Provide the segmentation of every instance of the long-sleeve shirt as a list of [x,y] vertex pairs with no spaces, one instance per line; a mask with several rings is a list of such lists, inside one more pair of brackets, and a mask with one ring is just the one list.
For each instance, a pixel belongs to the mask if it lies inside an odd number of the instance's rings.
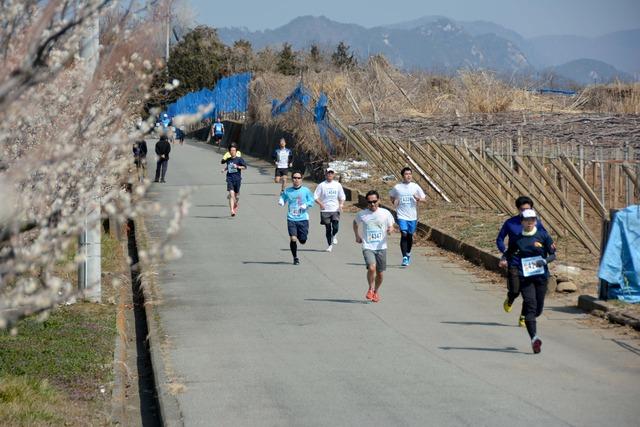
[[159,156],[164,155],[164,159],[168,160],[169,158],[169,154],[171,150],[171,146],[169,142],[165,140],[161,140],[156,143],[155,148],[155,153]]
[[[504,254],[506,250],[506,247],[504,241],[505,237],[509,236],[509,242],[517,236],[521,234],[522,230],[521,217],[517,215],[510,218],[504,222],[500,230],[496,239],[496,245],[499,251]],[[547,232],[540,220],[537,220],[536,227],[539,231],[540,230]]]
[[291,221],[299,221],[308,220],[309,218],[308,210],[312,207],[315,202],[312,192],[308,188],[303,186],[296,188],[292,186],[287,188],[281,195],[279,201],[281,205],[288,204],[287,219]]
[[[527,236],[521,233],[513,238],[509,239],[508,247],[504,254],[508,262],[510,267],[518,267],[520,276],[524,276],[523,269],[523,264],[522,260],[527,258],[540,257],[547,262],[552,262],[555,258],[555,247],[552,239],[546,231],[542,229],[537,229],[533,235]],[[547,277],[549,274],[548,268],[545,262],[544,269],[544,273]]]
[[279,148],[274,151],[272,157],[276,163],[277,168],[288,168],[293,161],[293,153],[290,149],[286,148]]

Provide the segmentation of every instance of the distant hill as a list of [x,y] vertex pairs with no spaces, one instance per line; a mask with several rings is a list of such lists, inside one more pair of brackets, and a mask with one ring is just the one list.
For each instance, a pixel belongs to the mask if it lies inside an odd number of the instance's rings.
[[479,68],[490,69],[505,73],[530,73],[532,68],[526,57],[514,43],[494,34],[472,35],[456,22],[443,17],[431,17],[415,22],[368,29],[359,25],[338,23],[325,17],[304,16],[295,19],[281,27],[271,30],[253,32],[238,28],[221,28],[217,31],[224,42],[229,43],[241,38],[248,40],[258,49],[268,46],[278,46],[285,42],[289,42],[297,49],[307,49],[313,43],[332,51],[340,41],[346,42],[361,59],[379,53],[384,54],[394,65],[407,69],[419,68],[441,71],[454,71],[460,68]]
[[[285,42],[291,43],[295,49],[308,49],[314,42],[326,51],[333,51],[340,41],[347,43],[358,57],[362,59],[377,53],[383,54],[396,66],[407,69],[424,69],[442,72],[453,72],[461,67],[491,69],[507,75],[534,75],[535,71],[561,67],[568,73],[584,82],[580,69],[590,67],[601,76],[620,75],[630,78],[640,79],[640,30],[621,31],[594,38],[571,36],[547,36],[527,39],[515,31],[489,21],[455,21],[442,16],[424,16],[413,20],[371,28],[336,22],[325,17],[301,16],[276,29],[252,32],[245,28],[218,28],[221,39],[228,44],[242,38],[250,41],[256,50],[268,46],[278,47]],[[599,63],[588,66],[584,63],[566,64],[590,57]]]
[[612,66],[604,62],[592,59],[581,58],[583,59],[574,60],[558,66],[549,68],[544,71],[544,74],[559,77],[561,80],[566,78],[576,83],[583,85],[598,83],[609,83],[616,80],[625,81],[632,81],[632,76],[619,70]]
[[640,77],[640,29],[610,33],[599,37],[591,38],[567,35],[561,36],[543,36],[530,39],[536,54],[541,59],[541,65],[550,66],[565,63],[569,61],[584,58],[591,58],[608,63],[625,72]]

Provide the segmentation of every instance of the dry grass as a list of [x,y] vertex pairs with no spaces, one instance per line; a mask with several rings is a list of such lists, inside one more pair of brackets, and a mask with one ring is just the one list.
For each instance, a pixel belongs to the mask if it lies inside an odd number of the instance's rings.
[[627,84],[618,82],[613,84],[601,86],[592,86],[588,87],[580,94],[579,98],[576,102],[576,107],[582,110],[621,114],[640,114],[640,83]]

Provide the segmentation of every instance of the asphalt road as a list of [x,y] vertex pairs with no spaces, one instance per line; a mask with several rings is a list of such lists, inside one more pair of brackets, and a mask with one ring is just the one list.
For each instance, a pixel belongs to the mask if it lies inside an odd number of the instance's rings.
[[[291,265],[284,209],[276,205],[279,187],[272,183],[273,167],[248,157],[249,169],[244,172],[239,215],[233,219],[229,215],[219,152],[189,141],[183,146],[173,146],[166,184],[152,184],[150,199],[172,207],[181,189],[193,186],[192,206],[177,242],[184,256],[162,267],[158,279],[163,301],[159,308],[161,325],[171,344],[167,357],[176,377],[187,389],[177,397],[186,426],[443,426],[540,426],[637,426],[640,422],[640,343],[585,326],[578,311],[548,304],[537,325],[543,342],[543,353],[534,356],[526,330],[517,326],[520,298],[509,315],[502,311],[504,291],[481,281],[459,267],[429,253],[429,248],[415,248],[412,266],[401,269],[397,235],[391,240],[386,278],[380,293],[381,303],[365,303],[365,269],[359,245],[354,242],[351,226],[353,214],[343,213],[339,242],[332,253],[325,253],[324,228],[320,226],[318,207],[312,211],[310,239],[300,253],[301,266]],[[160,237],[170,217],[148,216],[145,221],[152,239]],[[150,158],[150,175],[156,169]]]

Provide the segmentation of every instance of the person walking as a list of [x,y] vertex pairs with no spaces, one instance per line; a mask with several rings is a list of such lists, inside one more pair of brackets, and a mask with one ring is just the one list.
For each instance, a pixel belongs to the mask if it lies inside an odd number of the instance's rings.
[[517,268],[520,291],[523,297],[523,303],[526,328],[531,340],[533,352],[537,354],[541,351],[542,341],[537,334],[537,325],[536,318],[542,314],[549,275],[548,264],[556,259],[554,242],[546,231],[537,228],[537,213],[532,209],[526,209],[521,214],[522,232],[509,241],[508,247],[504,254],[504,259],[499,262],[501,267]]
[[379,207],[379,193],[373,189],[366,193],[367,208],[359,212],[353,222],[353,227],[356,243],[361,243],[363,255],[365,261],[367,272],[368,290],[366,294],[366,299],[376,303],[380,301],[379,290],[383,281],[383,274],[386,269],[386,260],[387,236],[393,232],[394,220],[391,212],[386,209]]
[[411,253],[413,241],[413,236],[416,232],[418,219],[417,206],[418,202],[425,201],[426,195],[423,189],[413,181],[411,168],[406,167],[401,170],[402,181],[394,186],[390,192],[390,197],[392,202],[396,208],[398,224],[401,234],[400,245],[402,256],[402,266],[408,266],[411,261]]
[[226,160],[222,160],[226,165],[222,172],[226,172],[226,178],[229,204],[231,216],[234,217],[237,213],[239,204],[240,190],[242,177],[241,176],[241,170],[246,169],[246,161],[237,155],[237,150],[235,147],[231,147],[229,151],[230,156]]
[[143,182],[146,177],[146,159],[148,148],[145,140],[139,140],[134,142],[132,151],[134,156],[134,163],[136,166],[136,174],[139,182]]
[[335,174],[335,170],[330,167],[326,169],[326,180],[319,184],[314,191],[314,197],[321,210],[320,215],[320,223],[325,226],[326,237],[328,245],[326,251],[331,252],[333,248],[338,242],[336,235],[338,234],[340,216],[346,197],[342,185],[338,182],[334,180]]
[[282,137],[279,142],[279,147],[274,152],[272,156],[275,163],[275,183],[281,183],[281,193],[285,189],[287,182],[287,178],[289,169],[293,164],[293,153],[290,149],[286,148],[286,141],[284,137]]
[[210,135],[213,139],[214,143],[214,145],[217,145],[219,149],[220,148],[222,139],[223,139],[224,133],[224,126],[219,117],[218,117],[211,127]]
[[278,203],[281,206],[288,205],[287,216],[287,227],[290,240],[290,250],[293,257],[293,264],[297,266],[300,262],[297,253],[297,242],[303,245],[307,242],[309,227],[309,209],[314,205],[314,200],[312,192],[306,187],[302,186],[302,173],[297,171],[292,174],[293,185],[285,189],[280,195]]
[[[530,197],[526,196],[520,196],[515,201],[515,205],[519,212],[518,215],[513,216],[504,222],[496,238],[496,245],[499,251],[503,254],[502,259],[506,259],[504,255],[506,248],[504,241],[508,236],[508,243],[522,233],[521,213],[528,209],[533,209],[534,203]],[[513,303],[519,294],[518,267],[509,267],[507,271],[507,296],[503,303],[503,310],[508,313],[511,312]],[[524,307],[523,305],[519,319],[519,326],[524,328],[525,324]],[[538,219],[536,225],[537,228],[546,232],[542,222]]]
[[155,145],[155,152],[158,157],[157,161],[155,174],[155,178],[154,182],[158,182],[165,183],[165,178],[168,168],[169,154],[171,150],[171,146],[166,135],[161,135],[159,141]]

